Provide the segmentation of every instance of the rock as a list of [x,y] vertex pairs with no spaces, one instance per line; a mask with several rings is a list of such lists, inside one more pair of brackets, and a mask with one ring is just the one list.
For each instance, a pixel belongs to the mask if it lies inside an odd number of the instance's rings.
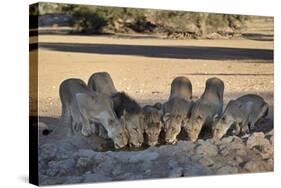
[[116,165],[113,170],[112,173],[113,177],[117,176],[118,175],[123,173],[122,170],[123,170],[121,165]]
[[66,181],[65,183],[65,179],[60,177],[51,177],[47,176],[47,178],[43,180],[40,180],[40,185],[53,185],[67,183]]
[[57,153],[56,154],[56,158],[55,156],[56,160],[63,160],[67,159],[72,158],[72,154],[74,154],[70,151],[72,150],[68,150],[61,148],[59,148]]
[[221,142],[227,144],[232,142],[234,138],[233,136],[227,136],[229,137],[225,137],[221,139]]
[[265,138],[265,137],[264,133],[260,132],[256,133],[254,133],[248,138],[247,143],[247,147],[250,149],[252,149],[257,152],[261,155],[263,159],[267,159],[272,157],[273,153],[273,146],[271,145],[269,140]]
[[52,131],[46,123],[42,122],[36,122],[38,123],[34,123],[33,126],[37,127],[38,131],[39,131],[40,135],[46,136],[50,134]]
[[103,161],[106,161],[107,157],[107,154],[104,152],[97,152],[93,160],[97,163],[99,163]]
[[263,146],[261,147],[257,147],[259,148],[255,149],[262,157],[264,159],[268,159],[273,157],[273,147],[269,144]]
[[93,162],[90,158],[86,157],[80,157],[77,162],[76,166],[81,170],[85,171],[91,168],[91,166],[93,163]]
[[245,161],[239,156],[234,156],[234,158],[233,159],[239,164]]
[[96,152],[92,150],[84,149],[80,149],[79,151],[75,153],[75,156],[83,157],[86,158],[91,159],[95,156],[97,152]]
[[56,155],[57,149],[56,145],[52,144],[45,144],[41,146],[40,145],[39,152],[39,157],[44,160],[52,160]]
[[220,144],[218,147],[219,152],[218,153],[223,156],[227,156],[230,152],[230,147],[229,149],[230,144]]
[[150,177],[151,175],[151,169],[147,169],[144,171],[144,175]]
[[196,24],[189,22],[191,23],[187,23],[185,26],[186,31],[188,31],[192,33],[196,33],[194,34],[199,35],[200,31],[200,30],[196,25]]
[[220,155],[225,156],[229,154],[230,153],[228,148],[226,147],[225,147],[221,149],[220,148],[219,153]]
[[105,175],[101,173],[97,173],[95,174],[88,174],[84,175],[84,178],[83,182],[99,182],[112,181],[112,179],[109,175]]
[[223,37],[219,34],[215,32],[214,33],[208,34],[206,38],[209,39],[213,39],[211,40],[218,39],[223,39]]
[[50,168],[46,171],[46,175],[53,177],[57,175],[59,170],[56,168]]
[[57,151],[56,154],[55,159],[58,160],[63,160],[71,158],[73,158],[74,151],[77,150],[71,143],[69,140],[63,140],[62,142],[58,143]]
[[125,172],[116,177],[114,177],[114,180],[120,181],[121,180],[127,180],[131,178],[132,178],[133,174],[130,172]]
[[265,163],[262,161],[249,161],[245,163],[244,168],[247,172],[261,172],[266,171],[267,168],[266,167]]
[[227,166],[222,167],[217,170],[216,174],[220,175],[227,174],[233,174],[238,173],[238,168],[236,167],[231,166],[227,165]]
[[46,184],[90,182],[96,182],[118,180],[133,180],[147,178],[194,176],[217,174],[232,174],[242,172],[256,172],[273,170],[273,148],[271,140],[273,141],[273,131],[265,134],[261,133],[253,133],[248,139],[242,139],[236,136],[229,136],[219,140],[210,139],[204,140],[200,139],[196,142],[186,141],[179,140],[175,145],[164,145],[147,148],[143,150],[125,151],[114,151],[98,152],[94,150],[81,139],[69,139],[62,138],[50,144],[44,144],[39,147],[39,172],[42,182]]
[[49,180],[49,176],[41,174],[39,174],[39,185],[42,185],[42,182],[45,182],[48,178]]
[[270,159],[266,160],[267,165],[269,170],[272,171],[273,171],[274,162],[273,159]]
[[235,154],[235,156],[242,156],[247,155],[247,151],[244,143],[239,137],[235,136],[230,136],[222,139],[222,143],[218,146],[219,150],[219,154],[225,157],[225,156],[229,155],[230,156]]
[[266,133],[266,136],[270,135],[270,136],[274,135],[274,130],[272,128],[272,130]]
[[232,28],[228,27],[221,27],[217,28],[218,32],[222,34],[223,35],[227,35],[235,33],[234,32]]
[[232,148],[232,149],[243,148],[244,150],[245,146],[245,145],[243,141],[240,137],[234,136],[232,136],[232,142],[231,140],[230,144]]
[[274,135],[268,134],[264,137],[269,140],[271,145],[274,145]]
[[47,171],[47,175],[52,176],[64,176],[70,174],[75,166],[75,160],[71,159],[66,159],[68,160],[55,161],[51,161],[48,163],[49,169]]
[[231,151],[236,153],[236,155],[242,156],[247,155],[247,153],[246,148],[244,143],[239,137],[235,136],[233,136],[233,139],[231,143],[227,146]]
[[39,159],[38,162],[38,168],[39,174],[45,174],[46,170],[47,168],[48,170],[48,166],[46,161],[42,160]]
[[191,164],[193,165],[189,165],[187,166],[183,169],[183,173],[184,177],[189,176],[194,176],[209,175],[214,173],[209,169],[209,168],[199,164],[193,163]]
[[202,157],[202,155],[199,155],[195,154],[190,157],[192,162],[198,162]]
[[214,163],[215,162],[211,159],[206,157],[201,157],[198,161],[199,163],[205,166],[212,166]]
[[137,152],[136,155],[130,155],[129,159],[128,160],[129,163],[133,163],[143,161],[151,161],[157,159],[159,155],[157,152]]
[[262,132],[256,132],[254,133],[248,138],[247,143],[247,147],[251,149],[255,146],[258,145],[262,145],[266,142],[264,133]]
[[268,139],[264,144],[263,149],[262,147],[262,151],[264,154],[268,154],[273,155],[273,146]]
[[273,146],[274,144],[274,138],[273,134],[270,138],[270,141]]
[[218,154],[218,150],[216,146],[206,141],[199,141],[199,144],[195,146],[195,153],[201,155],[214,156]]
[[178,167],[173,169],[169,172],[168,177],[173,178],[178,177],[182,177],[183,175],[183,168],[182,167]]
[[96,165],[93,166],[92,171],[96,173],[111,174],[113,170],[117,165],[118,164],[124,164],[124,163],[115,159],[111,157],[107,157],[109,158],[105,158],[107,159],[98,163],[95,161],[94,161]]
[[219,145],[223,142],[219,139],[211,138],[206,140],[208,141],[212,144],[217,145]]
[[141,170],[146,171],[146,170],[150,170],[150,172],[153,166],[153,162],[151,161],[145,161],[147,162],[142,162],[141,165]]
[[168,165],[170,168],[174,168],[178,166],[178,164],[176,160],[174,159],[172,159],[168,161]]
[[83,177],[79,176],[67,176],[64,180],[64,182],[68,182],[66,183],[71,184],[81,183],[83,181]]
[[191,162],[191,160],[192,160],[190,155],[193,153],[190,152],[188,153],[180,153],[176,155],[178,164],[183,164],[187,162]]
[[143,179],[143,175],[139,174],[132,174],[132,173],[128,176],[127,180],[142,180]]
[[[228,161],[223,164],[226,166],[228,165],[229,166],[235,167],[239,166],[240,163],[234,160],[228,159],[230,160],[226,160]],[[242,160],[242,162],[243,162],[243,161]]]
[[194,146],[195,146],[192,141],[180,141],[182,140],[178,141],[176,145],[174,145],[180,149],[185,152],[189,152],[193,150]]

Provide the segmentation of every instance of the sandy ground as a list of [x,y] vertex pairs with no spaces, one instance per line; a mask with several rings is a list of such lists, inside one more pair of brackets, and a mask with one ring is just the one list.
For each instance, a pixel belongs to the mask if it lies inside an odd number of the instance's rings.
[[[225,100],[227,101],[231,98],[235,98],[246,93],[254,93],[261,94],[271,106],[273,102],[273,75],[274,71],[273,56],[273,41],[265,41],[240,39],[234,40],[179,40],[157,39],[133,39],[104,36],[76,36],[40,35],[39,39],[39,50],[32,50],[31,53],[39,53],[39,59],[38,71],[39,77],[39,115],[44,116],[59,117],[61,109],[58,92],[60,83],[64,80],[70,78],[80,78],[87,82],[88,79],[92,73],[100,71],[106,71],[110,73],[118,90],[125,91],[142,104],[165,101],[169,97],[170,83],[177,76],[186,76],[192,81],[193,87],[193,92],[195,96],[200,96],[204,89],[206,79],[215,76],[223,80],[225,84]],[[35,39],[31,38],[32,43]]]

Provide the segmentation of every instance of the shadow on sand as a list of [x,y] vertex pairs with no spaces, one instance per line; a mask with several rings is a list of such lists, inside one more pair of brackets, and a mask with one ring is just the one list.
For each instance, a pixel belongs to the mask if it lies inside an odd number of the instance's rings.
[[269,49],[262,49],[240,48],[209,47],[185,46],[162,46],[140,45],[131,45],[109,44],[97,44],[79,43],[81,44],[73,43],[48,43],[44,42],[39,44],[39,48],[43,48],[56,51],[68,52],[79,53],[92,53],[114,55],[126,55],[139,56],[150,57],[165,58],[188,59],[195,59],[218,60],[273,60],[273,50]]
[[274,39],[274,35],[270,34],[253,33],[252,33],[246,33],[242,34],[242,37],[246,39],[260,41],[273,41]]
[[192,76],[248,76],[246,77],[251,76],[272,76],[275,74],[271,73],[256,73],[258,74],[254,73],[180,73],[181,75]]

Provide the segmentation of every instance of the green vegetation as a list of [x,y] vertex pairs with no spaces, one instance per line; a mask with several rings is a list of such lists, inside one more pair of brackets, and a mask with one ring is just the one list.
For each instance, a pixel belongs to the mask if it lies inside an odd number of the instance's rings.
[[[39,3],[39,15],[54,14],[65,14],[70,16],[74,19],[71,24],[76,30],[77,32],[86,33],[103,33],[107,32],[112,33],[116,32],[121,33],[139,32],[142,33],[169,33],[173,36],[173,33],[188,33],[188,36],[205,37],[211,33],[218,33],[223,35],[230,33],[239,33],[244,26],[246,20],[250,18],[250,16],[220,14],[202,13],[189,12],[145,9],[110,7],[91,6],[81,5],[58,4],[54,3]],[[34,14],[35,11],[30,13]]]
[[72,11],[71,12],[72,17],[74,18],[77,30],[84,33],[100,33],[102,32],[102,28],[107,25],[107,20],[106,22],[105,16],[103,11],[101,11],[94,7],[88,7],[82,6],[84,7],[74,7]]

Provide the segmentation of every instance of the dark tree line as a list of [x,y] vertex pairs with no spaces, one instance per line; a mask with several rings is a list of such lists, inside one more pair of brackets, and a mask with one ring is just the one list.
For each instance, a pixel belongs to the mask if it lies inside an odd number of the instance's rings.
[[52,14],[63,14],[70,15],[74,21],[70,24],[79,32],[86,33],[96,33],[113,32],[126,33],[130,32],[151,33],[159,33],[180,32],[193,34],[202,37],[206,36],[208,33],[229,31],[238,32],[244,27],[245,21],[251,18],[250,16],[236,15],[220,14],[202,13],[178,11],[157,10],[147,9],[124,8],[114,7],[107,7],[65,4],[47,3],[40,3],[37,8],[30,9],[30,16]]

